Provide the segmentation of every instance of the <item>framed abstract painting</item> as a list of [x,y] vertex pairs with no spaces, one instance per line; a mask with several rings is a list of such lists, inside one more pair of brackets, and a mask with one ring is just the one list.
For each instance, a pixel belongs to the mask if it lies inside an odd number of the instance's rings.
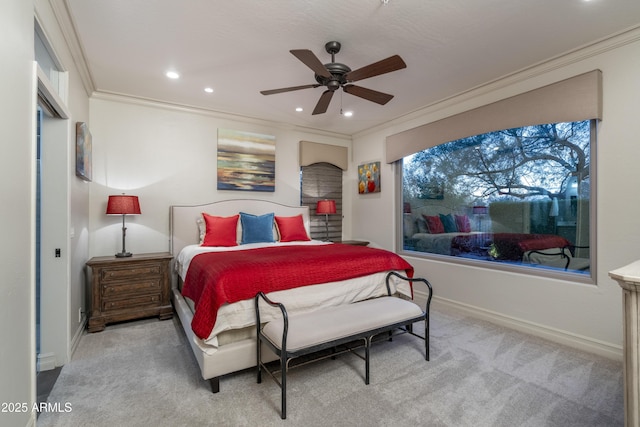
[[217,167],[217,190],[259,191],[270,192],[275,192],[275,157],[276,141],[275,136],[234,130],[218,129]]
[[92,137],[90,132],[86,123],[82,122],[76,122],[76,176],[86,181],[92,181]]

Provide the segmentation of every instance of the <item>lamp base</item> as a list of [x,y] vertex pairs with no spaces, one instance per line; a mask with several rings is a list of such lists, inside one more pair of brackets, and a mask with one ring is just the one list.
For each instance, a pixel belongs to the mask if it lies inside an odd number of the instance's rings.
[[117,253],[114,255],[118,258],[120,258],[131,257],[133,254],[131,252],[119,252],[121,253]]

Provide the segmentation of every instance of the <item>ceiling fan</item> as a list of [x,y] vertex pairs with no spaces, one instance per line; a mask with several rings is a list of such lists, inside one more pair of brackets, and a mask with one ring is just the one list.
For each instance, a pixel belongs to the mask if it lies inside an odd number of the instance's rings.
[[406,67],[405,63],[398,54],[352,71],[347,65],[335,62],[335,54],[340,51],[341,45],[338,41],[332,41],[325,44],[325,49],[331,56],[331,63],[323,64],[312,51],[306,49],[290,50],[291,53],[314,72],[317,84],[313,84],[261,91],[262,95],[269,95],[298,90],[326,86],[327,90],[322,94],[312,114],[321,114],[326,112],[335,91],[341,87],[345,92],[379,104],[384,105],[392,99],[392,95],[351,84],[353,82],[398,70]]

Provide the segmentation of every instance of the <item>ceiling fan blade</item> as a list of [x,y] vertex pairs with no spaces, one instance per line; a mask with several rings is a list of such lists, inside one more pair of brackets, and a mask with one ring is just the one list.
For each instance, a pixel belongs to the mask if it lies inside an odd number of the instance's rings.
[[265,95],[269,95],[298,90],[310,88],[315,88],[321,86],[320,84],[311,84],[307,85],[297,86],[278,89],[260,91],[261,94]]
[[360,86],[352,85],[343,86],[344,91],[352,95],[357,96],[362,98],[379,104],[384,105],[391,100],[394,96],[392,95],[369,89]]
[[312,111],[312,115],[322,114],[326,112],[330,103],[331,100],[334,92],[329,90],[326,90],[321,96],[313,112]]
[[399,55],[395,55],[390,57],[363,67],[345,74],[346,81],[356,81],[395,71],[401,69],[406,68],[406,64]]
[[312,70],[319,75],[328,78],[332,78],[331,74],[313,52],[307,49],[301,49],[297,50],[291,50],[289,51],[308,67]]

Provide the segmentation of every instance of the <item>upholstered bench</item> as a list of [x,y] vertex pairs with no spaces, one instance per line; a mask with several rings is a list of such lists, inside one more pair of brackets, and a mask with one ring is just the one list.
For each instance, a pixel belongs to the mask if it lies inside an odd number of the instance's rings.
[[566,270],[588,270],[590,267],[590,258],[585,258],[573,257],[572,248],[589,248],[585,246],[565,246],[563,247],[551,248],[536,250],[531,250],[524,253],[523,258],[523,262],[542,266],[553,267]]
[[[429,293],[425,311],[414,302],[393,296],[385,296],[351,304],[341,305],[300,314],[288,315],[285,305],[272,301],[262,292],[257,295],[255,301],[257,321],[257,369],[258,383],[261,383],[262,370],[271,375],[281,388],[281,418],[286,419],[286,375],[291,359],[329,349],[334,350],[328,355],[333,357],[341,352],[353,350],[350,346],[339,352],[334,351],[340,346],[361,340],[365,356],[354,353],[365,360],[365,384],[369,384],[369,356],[372,339],[376,336],[385,333],[391,334],[394,330],[400,329],[404,333],[410,333],[425,340],[425,359],[429,361],[429,308],[432,292],[431,285],[424,279],[409,279],[394,272],[387,276],[387,289],[392,274],[402,279],[422,282],[427,285]],[[283,317],[261,325],[259,305],[260,298],[270,305],[280,308]],[[262,362],[261,351],[262,342],[280,358],[280,381],[275,375],[279,371],[272,371]],[[414,322],[425,321],[425,337],[414,334],[412,328]]]

